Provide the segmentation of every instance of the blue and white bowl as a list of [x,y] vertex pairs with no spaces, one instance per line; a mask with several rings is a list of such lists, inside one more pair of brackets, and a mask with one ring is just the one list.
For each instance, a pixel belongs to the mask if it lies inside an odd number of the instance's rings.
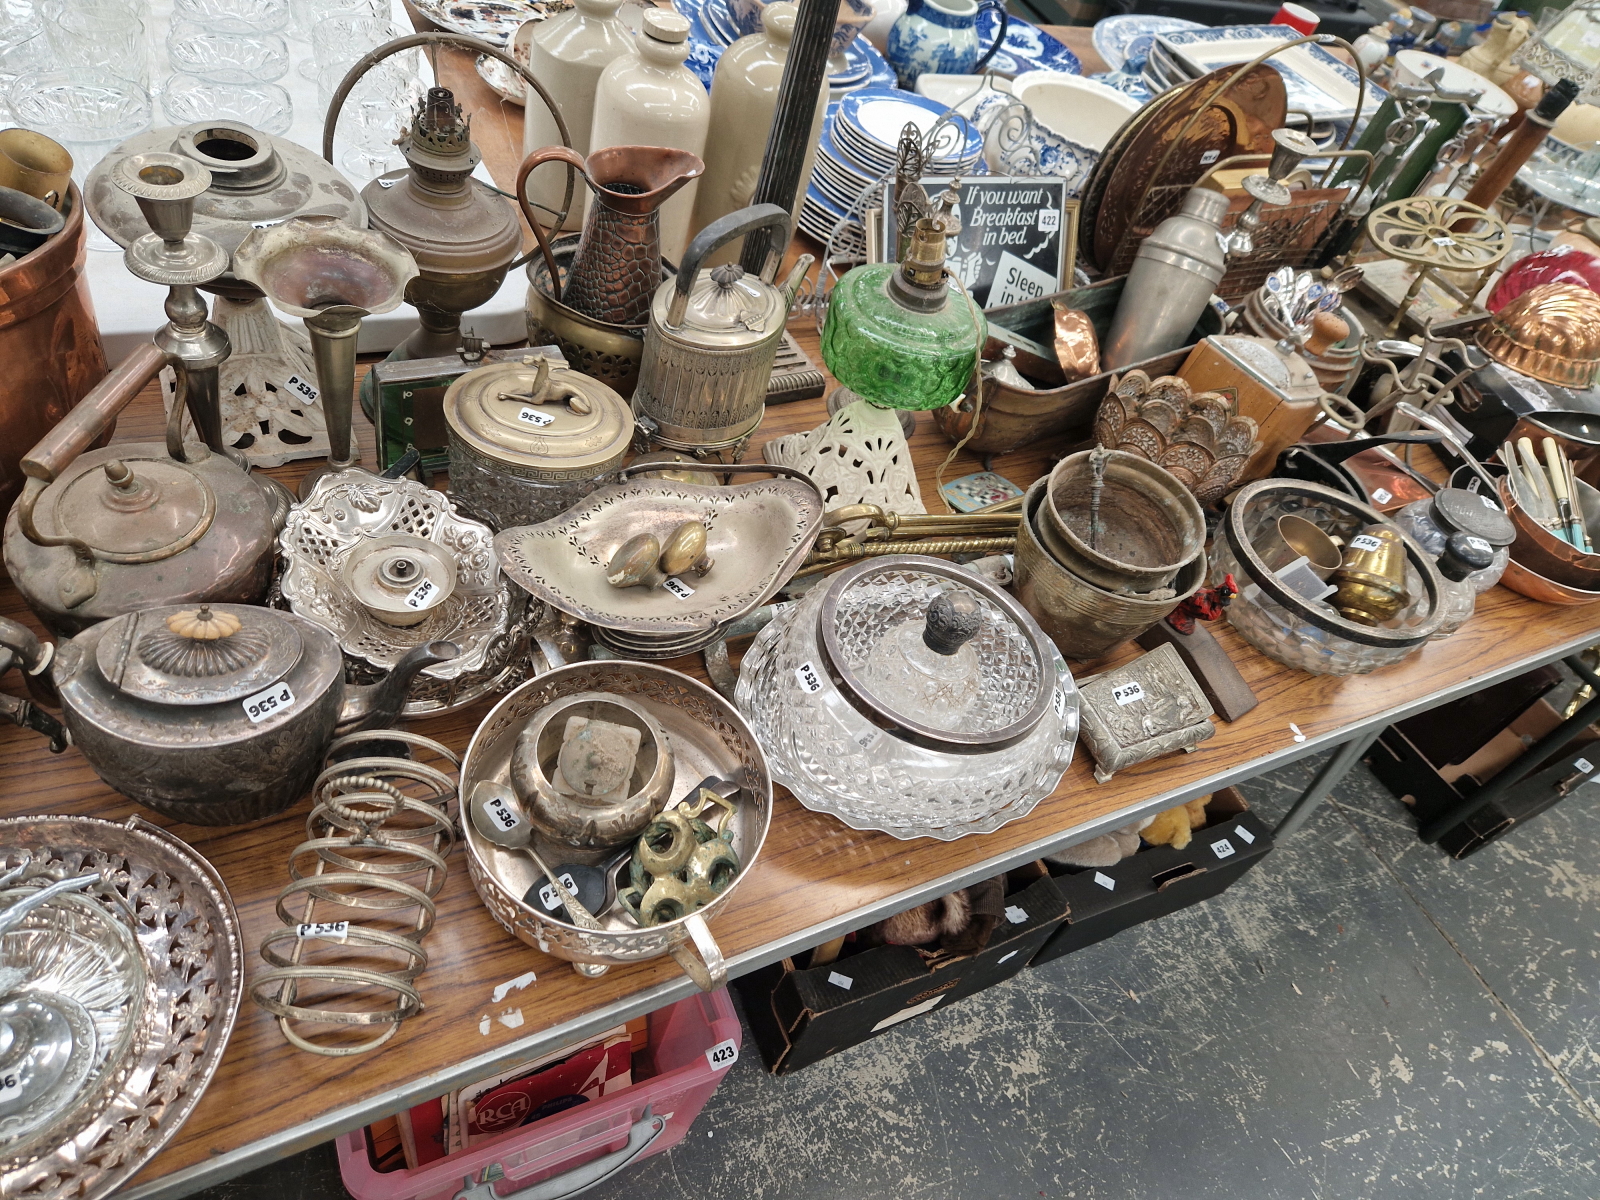
[[[1015,77],[1028,72],[1044,70],[1070,74],[1081,74],[1081,62],[1073,52],[1051,34],[1013,14],[1008,20],[1006,36],[1001,47],[991,59],[986,70],[1008,77]],[[979,45],[985,49],[992,44],[998,31],[999,15],[992,9],[986,8],[978,13],[977,30]]]
[[[1033,115],[1032,149],[1039,174],[1066,178],[1069,197],[1075,196],[1088,179],[1103,150],[1126,121],[1141,108],[1141,103],[1117,90],[1081,76],[1042,71],[1026,73],[1011,82],[1011,99],[997,93],[981,101],[972,119],[988,135],[1013,99],[1026,105]],[[994,138],[988,138],[988,166],[995,171],[1015,169],[1015,164],[996,160],[999,149]]]
[[1154,36],[1159,33],[1204,28],[1201,23],[1180,18],[1147,14],[1125,14],[1105,17],[1092,28],[1092,42],[1096,51],[1105,62],[1111,73],[1126,69],[1136,74],[1140,71]]
[[1153,98],[1153,94],[1148,84],[1139,73],[1122,70],[1118,70],[1087,77],[1091,80],[1112,88],[1143,104]]

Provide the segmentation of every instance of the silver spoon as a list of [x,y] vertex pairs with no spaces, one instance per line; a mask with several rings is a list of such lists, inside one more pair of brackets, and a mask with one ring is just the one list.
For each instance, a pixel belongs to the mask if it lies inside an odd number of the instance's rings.
[[495,781],[483,780],[474,787],[469,808],[474,828],[487,840],[503,848],[526,851],[558,894],[573,924],[588,931],[603,931],[604,927],[586,908],[544,861],[533,846],[533,830],[514,793],[509,787]]

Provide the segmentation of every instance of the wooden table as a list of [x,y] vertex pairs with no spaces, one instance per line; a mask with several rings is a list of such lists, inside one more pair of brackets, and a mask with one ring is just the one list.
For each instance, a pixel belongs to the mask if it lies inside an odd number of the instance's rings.
[[[1319,751],[1600,640],[1600,609],[1545,607],[1498,588],[1481,598],[1477,616],[1453,637],[1375,675],[1346,679],[1310,676],[1278,665],[1250,650],[1224,623],[1216,632],[1262,704],[1191,753],[1125,769],[1109,785],[1095,785],[1081,753],[1054,794],[1027,816],[993,833],[948,843],[857,832],[802,808],[780,790],[766,847],[733,902],[711,925],[734,976],[1067,845]],[[678,1000],[693,989],[670,958],[612,971],[596,981],[579,978],[567,964],[530,950],[501,930],[478,901],[458,852],[439,902],[439,923],[426,942],[432,965],[419,982],[427,1007],[384,1049],[361,1058],[329,1060],[292,1050],[267,1016],[246,999],[220,1069],[192,1118],[126,1194],[143,1199],[179,1196],[295,1152],[522,1059]],[[305,803],[281,817],[240,829],[207,829],[154,819],[191,843],[220,869],[238,906],[251,974],[262,967],[255,948],[277,923],[272,901],[287,880],[286,856],[303,835]],[[143,811],[102,784],[75,750],[53,757],[31,732],[0,727],[0,815],[72,813],[119,819]],[[416,730],[461,751],[491,704],[486,700],[459,714],[415,723]],[[118,428],[118,440],[161,441],[160,401],[152,387],[131,407]],[[926,497],[937,508],[931,474],[949,447],[923,415],[912,447]],[[1022,486],[1038,476],[1064,447],[1047,443],[999,459],[995,468]],[[772,409],[757,439],[814,427],[824,416],[820,400]],[[490,1000],[494,987],[533,969],[538,982],[497,1005]],[[0,589],[0,613],[34,624],[8,581]],[[950,478],[981,468],[964,454],[950,467]],[[366,462],[373,456],[371,428],[357,421]],[[817,357],[815,331],[796,329],[808,352]],[[698,659],[667,664],[704,678]],[[291,483],[305,468],[292,465],[271,473]],[[516,1028],[493,1018],[513,1008],[521,1012]]]

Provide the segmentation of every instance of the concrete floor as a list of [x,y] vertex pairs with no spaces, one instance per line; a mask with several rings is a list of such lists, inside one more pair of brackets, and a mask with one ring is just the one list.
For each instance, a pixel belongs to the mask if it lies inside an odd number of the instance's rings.
[[[1219,898],[1123,933],[781,1080],[767,1076],[751,1044],[681,1145],[584,1194],[594,1200],[981,1200],[1038,1197],[1105,1200],[1425,1200],[1600,1197],[1600,838],[1594,785],[1463,863],[1418,842],[1406,811],[1360,767],[1304,829]],[[345,1196],[328,1146],[201,1194],[208,1200],[330,1200]],[[1242,788],[1269,822],[1279,818],[1316,763],[1277,772]]]

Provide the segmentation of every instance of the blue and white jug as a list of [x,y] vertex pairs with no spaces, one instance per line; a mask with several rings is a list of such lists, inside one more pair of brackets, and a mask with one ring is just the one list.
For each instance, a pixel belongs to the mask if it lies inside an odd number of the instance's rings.
[[[981,69],[1003,42],[1007,23],[1003,0],[910,0],[907,10],[890,29],[885,56],[896,71],[902,87],[910,91],[922,73],[967,74]],[[987,48],[981,45],[977,28],[978,13],[985,8],[994,8],[1000,19],[994,45]]]

